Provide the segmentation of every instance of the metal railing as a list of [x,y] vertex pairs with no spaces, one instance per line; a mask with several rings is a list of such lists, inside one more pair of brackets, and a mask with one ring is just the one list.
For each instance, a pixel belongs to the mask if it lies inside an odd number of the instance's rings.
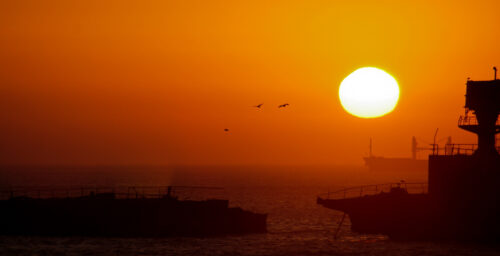
[[445,146],[444,155],[471,155],[477,150],[478,144],[446,144]]
[[433,150],[432,151],[432,155],[450,155],[448,156],[455,155],[472,155],[475,151],[476,150],[478,145],[476,144],[445,144],[444,148],[439,148],[439,145],[432,145]]
[[338,199],[357,198],[365,196],[378,194],[382,192],[386,193],[390,192],[394,188],[401,188],[406,189],[407,192],[411,194],[423,194],[428,192],[428,183],[403,183],[393,183],[381,184],[369,185],[354,187],[346,188],[339,190],[318,195],[319,198],[324,199]]
[[[479,125],[479,123],[476,116],[474,115],[463,115],[465,116],[460,116],[458,122],[458,126],[475,126]],[[500,119],[496,121],[496,126],[500,126]]]
[[178,186],[118,186],[116,187],[12,187],[0,189],[0,200],[4,200],[16,198],[19,199],[40,199],[73,198],[80,198],[84,199],[89,198],[110,198],[123,199],[146,198],[164,198],[168,196],[183,196],[183,198],[188,198],[193,197],[198,198],[202,198],[202,195],[193,196],[193,191],[198,191],[199,195],[201,190],[223,190],[223,188],[217,187],[200,187]]
[[478,122],[476,116],[472,116],[466,115],[464,116],[460,116],[458,122],[458,126],[467,126],[478,125]]
[[[447,156],[462,155],[471,155],[477,150],[478,146],[478,144],[446,144],[443,149],[442,147],[441,149],[438,145],[432,145],[432,154],[430,155],[443,155]],[[498,152],[500,153],[500,145],[495,147]]]

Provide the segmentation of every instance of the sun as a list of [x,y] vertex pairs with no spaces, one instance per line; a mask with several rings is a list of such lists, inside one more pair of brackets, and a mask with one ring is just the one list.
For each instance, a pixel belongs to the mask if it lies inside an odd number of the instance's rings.
[[344,109],[349,113],[355,116],[363,118],[376,118],[388,114],[396,107],[399,97],[399,87],[397,81],[389,74],[383,70],[373,67],[364,67],[356,70],[349,75],[341,82],[339,90],[339,98]]

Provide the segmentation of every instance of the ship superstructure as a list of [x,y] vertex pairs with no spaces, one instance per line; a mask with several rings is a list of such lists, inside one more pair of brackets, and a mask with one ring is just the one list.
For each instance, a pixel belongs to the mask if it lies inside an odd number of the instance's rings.
[[498,118],[500,111],[500,80],[495,79],[490,81],[467,81],[466,92],[465,115],[459,118],[458,127],[478,135],[478,145],[462,144],[448,144],[444,151],[434,150],[429,157],[428,186],[419,186],[422,190],[410,191],[405,183],[387,186],[385,189],[380,187],[369,193],[366,187],[358,188],[362,191],[355,196],[348,197],[345,191],[332,195],[318,196],[317,203],[331,209],[342,211],[350,216],[353,231],[364,233],[377,233],[384,234],[396,239],[445,239],[500,242],[500,156],[495,145],[495,135],[500,132],[500,125]]

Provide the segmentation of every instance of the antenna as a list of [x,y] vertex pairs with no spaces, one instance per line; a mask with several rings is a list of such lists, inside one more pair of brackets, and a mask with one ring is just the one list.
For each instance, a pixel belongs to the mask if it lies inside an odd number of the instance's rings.
[[[437,128],[434,135],[433,146],[433,154],[437,153],[438,155],[439,153],[439,149],[436,144],[436,140],[439,128]],[[434,151],[437,150],[437,152]]]
[[417,147],[417,141],[415,136],[412,136],[412,159],[414,159],[415,161],[416,157],[418,148]]
[[434,137],[433,143],[436,144],[436,140],[439,128],[437,128],[435,132]]
[[372,157],[372,138],[370,138],[369,151],[369,156]]
[[493,69],[494,71],[494,80],[497,80],[497,69],[494,65]]

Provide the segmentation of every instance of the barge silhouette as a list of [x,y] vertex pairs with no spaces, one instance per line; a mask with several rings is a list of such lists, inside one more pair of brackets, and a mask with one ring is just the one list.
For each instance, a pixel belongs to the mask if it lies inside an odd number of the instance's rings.
[[372,141],[370,138],[369,157],[363,157],[365,164],[370,171],[381,172],[402,171],[419,172],[423,172],[427,170],[428,164],[428,159],[417,159],[417,152],[423,150],[429,150],[429,148],[425,148],[419,147],[417,141],[415,137],[412,137],[412,142],[411,146],[412,156],[411,158],[401,157],[389,157],[377,156],[373,155],[372,150]]
[[[317,203],[327,208],[344,212],[350,217],[353,231],[363,233],[384,234],[394,239],[452,240],[490,242],[500,242],[500,156],[496,145],[495,135],[500,132],[498,117],[500,110],[500,80],[485,81],[467,81],[466,90],[465,115],[459,118],[458,126],[463,129],[478,134],[478,146],[454,144],[442,153],[438,150],[429,154],[428,188],[418,184],[408,184],[402,183],[383,186],[365,187],[341,191],[335,194],[320,195],[317,199]],[[356,195],[348,195],[354,191]]]
[[53,190],[48,197],[41,196],[39,191],[33,190],[30,194],[25,191],[7,191],[7,197],[0,201],[0,235],[68,236],[100,236],[133,237],[190,236],[209,236],[254,233],[266,233],[266,223],[267,215],[250,212],[239,208],[228,207],[228,200],[180,200],[172,194],[173,187],[147,187],[148,191],[158,191],[154,194],[146,194],[140,189],[133,187],[123,193],[109,192],[103,192],[99,193],[95,190],[77,190],[79,196],[72,196],[71,190],[59,191],[59,196],[54,196]]

